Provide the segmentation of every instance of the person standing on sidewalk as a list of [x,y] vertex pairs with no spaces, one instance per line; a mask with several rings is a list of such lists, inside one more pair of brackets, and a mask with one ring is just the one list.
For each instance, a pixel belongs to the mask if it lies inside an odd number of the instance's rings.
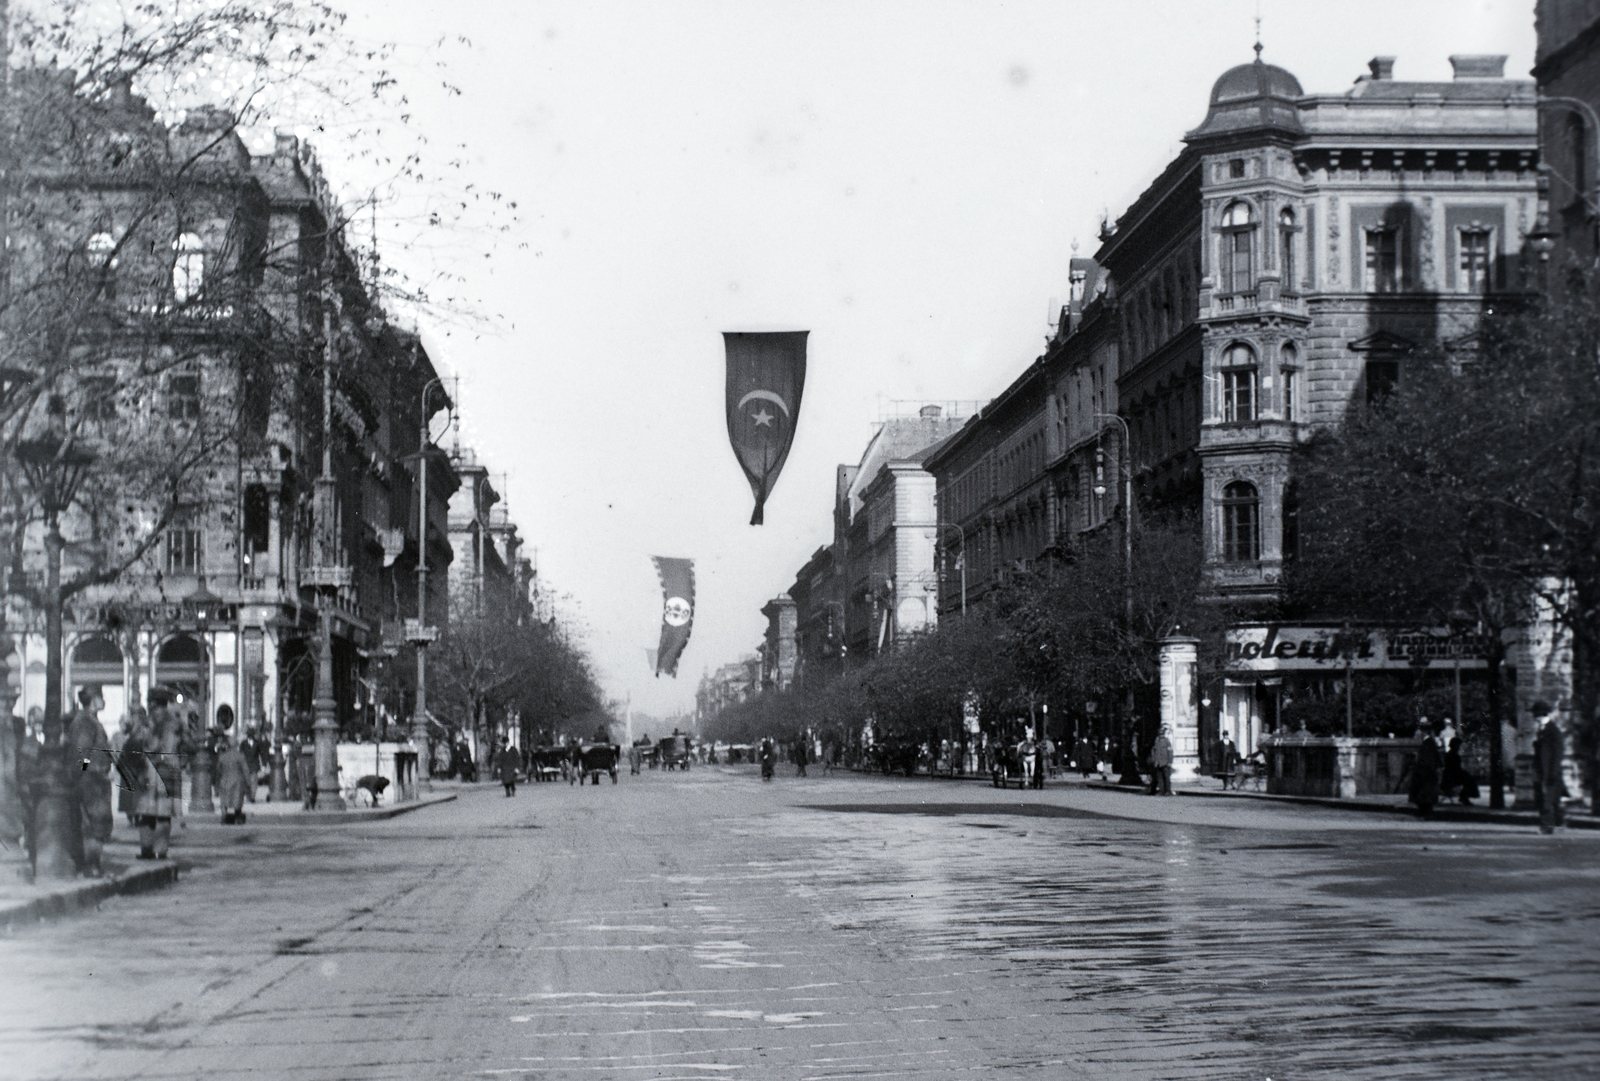
[[182,783],[182,758],[188,747],[184,737],[183,723],[163,693],[152,692],[150,699],[151,724],[132,738],[139,741],[143,762],[134,764],[141,778],[141,789],[137,806],[141,859],[166,859],[170,843],[172,817],[177,813]]
[[510,745],[508,737],[502,736],[494,765],[496,775],[504,787],[506,797],[509,798],[515,795],[518,768],[520,763],[520,756],[516,748]]
[[103,875],[102,857],[103,846],[111,836],[113,825],[111,770],[112,766],[111,744],[97,714],[105,707],[100,686],[91,684],[79,690],[80,709],[74,714],[67,733],[67,750],[73,797],[76,806],[74,854],[82,872],[92,878]]
[[223,824],[228,825],[245,823],[245,815],[242,809],[247,794],[253,786],[254,778],[245,755],[238,746],[225,743],[223,751],[216,760],[217,785],[219,789]]
[[1409,799],[1417,808],[1419,816],[1426,818],[1430,816],[1439,796],[1441,757],[1438,745],[1431,727],[1424,716],[1418,728],[1419,745],[1412,767]]
[[1565,826],[1563,799],[1566,794],[1563,772],[1563,763],[1565,755],[1565,736],[1547,703],[1538,700],[1532,707],[1533,714],[1540,722],[1534,741],[1534,762],[1533,779],[1536,803],[1539,810],[1539,826],[1541,833],[1551,834],[1557,826]]
[[1171,784],[1171,766],[1173,759],[1173,749],[1166,726],[1162,726],[1156,739],[1150,749],[1149,757],[1152,773],[1149,794],[1172,795]]

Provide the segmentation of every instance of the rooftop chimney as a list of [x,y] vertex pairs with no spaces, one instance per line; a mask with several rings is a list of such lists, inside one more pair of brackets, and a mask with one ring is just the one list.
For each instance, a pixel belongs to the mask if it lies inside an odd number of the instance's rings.
[[929,404],[921,407],[919,411],[919,415],[924,418],[939,418],[942,414],[942,406],[935,404]]
[[1473,55],[1453,55],[1449,57],[1456,80],[1471,79],[1504,79],[1504,66],[1508,56],[1501,54],[1475,54]]
[[280,128],[275,130],[275,152],[280,155],[293,156],[297,150],[298,139],[294,133],[288,129]]
[[1395,56],[1376,56],[1369,61],[1370,79],[1375,80],[1392,80]]

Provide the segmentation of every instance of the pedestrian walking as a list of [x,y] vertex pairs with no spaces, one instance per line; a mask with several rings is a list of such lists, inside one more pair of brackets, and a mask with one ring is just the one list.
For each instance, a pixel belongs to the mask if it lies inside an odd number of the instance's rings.
[[245,756],[245,772],[251,778],[245,786],[245,799],[253,803],[256,799],[256,785],[261,784],[261,769],[262,757],[261,736],[252,729],[245,732],[238,742],[238,754]]
[[1162,726],[1150,749],[1149,758],[1152,774],[1148,793],[1171,796],[1171,766],[1173,758],[1173,749],[1166,726]]
[[502,736],[494,765],[495,773],[505,790],[505,796],[509,798],[515,796],[518,769],[520,762],[520,757],[516,748],[510,745],[508,737]]
[[804,738],[799,738],[795,742],[792,754],[793,761],[797,770],[797,777],[805,777],[807,773],[807,750]]
[[[148,716],[143,707],[135,703],[124,716],[119,733],[111,739],[115,759],[120,760],[133,743],[135,733],[148,724]],[[116,801],[118,813],[122,814],[130,825],[137,825],[137,810],[138,794],[137,787],[119,773],[113,778],[117,790]]]
[[297,736],[294,763],[302,798],[303,809],[308,811],[316,808],[319,792],[314,748],[307,748]]
[[184,734],[183,723],[172,708],[164,691],[152,691],[150,698],[150,724],[134,736],[140,741],[140,761],[133,763],[140,789],[137,807],[141,859],[167,859],[171,835],[171,822],[178,809],[182,782],[182,758],[188,747]]
[[775,771],[776,751],[772,739],[762,739],[759,751],[762,781],[772,781]]
[[1419,817],[1430,817],[1439,795],[1441,756],[1433,731],[1424,718],[1417,733],[1420,742],[1412,767],[1409,799],[1417,808]]
[[1563,798],[1566,794],[1563,772],[1565,753],[1565,736],[1548,704],[1538,700],[1532,707],[1533,716],[1540,722],[1534,741],[1533,780],[1541,833],[1551,834],[1557,826],[1565,826]]
[[36,851],[36,811],[43,784],[43,754],[42,739],[43,709],[36,705],[28,710],[24,728],[24,735],[17,748],[17,766],[18,792],[22,808],[25,844],[31,857]]
[[67,732],[67,757],[75,815],[73,819],[73,855],[81,872],[91,877],[103,875],[102,855],[104,843],[111,837],[114,820],[112,802],[112,758],[110,742],[97,714],[104,709],[104,699],[99,685],[89,684],[80,689],[78,696],[80,707],[73,717]]
[[1076,765],[1083,779],[1087,779],[1095,769],[1097,765],[1097,757],[1091,742],[1087,737],[1080,737],[1076,745],[1075,753]]
[[1224,788],[1228,787],[1230,780],[1237,786],[1237,777],[1241,760],[1237,747],[1230,734],[1225,734],[1220,741],[1219,754],[1219,762],[1223,776]]
[[1458,736],[1450,739],[1444,754],[1441,781],[1441,789],[1446,798],[1453,798],[1463,805],[1470,805],[1472,799],[1478,796],[1478,787],[1472,775],[1463,767],[1462,740]]
[[236,745],[226,744],[216,761],[217,784],[221,806],[222,823],[226,825],[243,824],[247,818],[242,809],[247,794],[254,786],[254,775],[242,750]]

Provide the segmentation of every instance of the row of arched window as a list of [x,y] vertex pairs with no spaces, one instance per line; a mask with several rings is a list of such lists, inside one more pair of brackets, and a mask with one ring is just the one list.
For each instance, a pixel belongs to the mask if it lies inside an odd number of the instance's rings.
[[[173,298],[181,304],[198,296],[204,283],[205,271],[205,248],[202,238],[194,232],[183,232],[172,244],[174,259],[172,273]],[[110,231],[99,231],[91,235],[86,245],[86,251],[93,264],[107,275],[114,274],[118,266],[116,238]]]

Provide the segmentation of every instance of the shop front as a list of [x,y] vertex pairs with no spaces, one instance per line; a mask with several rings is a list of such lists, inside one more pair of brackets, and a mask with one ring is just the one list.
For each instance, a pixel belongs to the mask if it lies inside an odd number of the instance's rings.
[[[1221,737],[1230,736],[1244,758],[1263,748],[1265,736],[1343,737],[1370,740],[1408,739],[1423,716],[1438,725],[1448,717],[1463,736],[1465,758],[1486,765],[1489,708],[1488,659],[1493,642],[1484,635],[1441,628],[1267,624],[1246,624],[1228,629],[1222,678],[1202,702],[1208,714],[1204,741],[1209,762]],[[1515,672],[1506,667],[1501,674],[1508,688],[1514,682]]]

